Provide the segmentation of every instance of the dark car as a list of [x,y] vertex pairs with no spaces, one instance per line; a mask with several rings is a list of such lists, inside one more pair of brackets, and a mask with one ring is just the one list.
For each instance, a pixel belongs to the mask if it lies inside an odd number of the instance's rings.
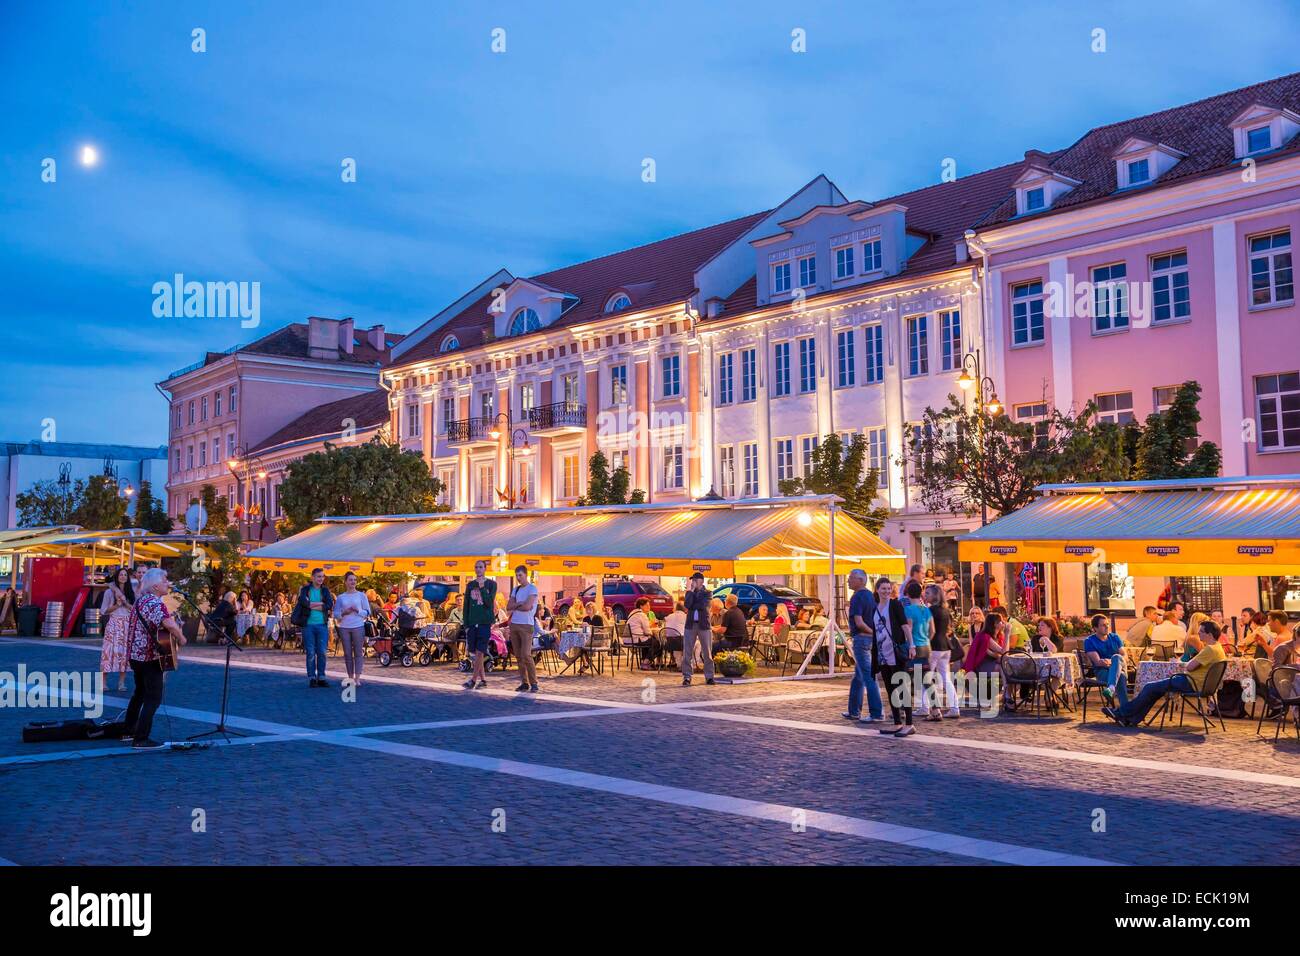
[[446,600],[448,595],[459,591],[459,584],[455,582],[424,582],[419,586],[426,601],[432,606],[436,608]]
[[758,605],[767,605],[769,616],[774,618],[777,604],[785,604],[791,623],[796,622],[799,611],[805,608],[817,609],[821,607],[821,602],[815,598],[806,596],[790,588],[782,586],[745,583],[730,583],[715,588],[712,596],[725,602],[727,597],[734,593],[738,599],[737,603],[748,618],[752,618],[757,612]]
[[[643,596],[650,598],[650,609],[661,619],[674,611],[675,603],[671,595],[655,582],[612,579],[602,582],[602,600],[616,621],[625,621],[634,608],[637,599]],[[581,591],[579,596],[586,606],[595,600],[595,585]],[[558,601],[554,609],[556,615],[566,614],[574,599],[569,598]]]

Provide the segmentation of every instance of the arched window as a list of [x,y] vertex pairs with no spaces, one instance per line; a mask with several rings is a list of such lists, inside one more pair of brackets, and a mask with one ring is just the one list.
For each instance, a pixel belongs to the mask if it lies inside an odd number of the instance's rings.
[[453,334],[446,337],[442,342],[440,348],[440,352],[449,352],[455,349],[459,348],[460,344],[457,337]]
[[517,311],[512,320],[509,334],[513,336],[539,330],[541,325],[539,316],[533,309],[525,307]]
[[623,293],[617,293],[608,302],[605,309],[606,313],[615,313],[630,308],[632,304],[629,297]]

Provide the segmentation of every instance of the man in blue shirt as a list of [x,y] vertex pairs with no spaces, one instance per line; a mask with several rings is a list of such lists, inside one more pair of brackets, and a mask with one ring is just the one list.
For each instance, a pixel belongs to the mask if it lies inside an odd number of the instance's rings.
[[[847,711],[842,714],[845,719],[871,723],[883,721],[883,711],[882,700],[875,676],[872,672],[872,654],[873,630],[869,623],[873,618],[876,607],[876,599],[868,586],[867,575],[860,569],[855,569],[848,575],[848,585],[852,593],[848,610],[855,668],[851,684]],[[869,713],[864,718],[861,714],[864,690],[867,698]]]
[[1116,633],[1111,632],[1108,619],[1105,615],[1097,614],[1090,620],[1094,632],[1084,641],[1084,652],[1093,671],[1093,676],[1106,685],[1102,690],[1102,695],[1109,699],[1124,661],[1123,642]]

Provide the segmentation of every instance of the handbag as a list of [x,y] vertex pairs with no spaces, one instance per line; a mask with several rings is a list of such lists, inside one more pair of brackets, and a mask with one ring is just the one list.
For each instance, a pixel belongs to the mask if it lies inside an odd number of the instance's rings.
[[306,625],[309,613],[309,609],[305,603],[301,599],[301,593],[299,599],[295,604],[294,608],[290,616],[290,622],[293,626],[302,627]]
[[364,637],[372,638],[376,636],[376,629],[373,619],[367,618],[364,622]]

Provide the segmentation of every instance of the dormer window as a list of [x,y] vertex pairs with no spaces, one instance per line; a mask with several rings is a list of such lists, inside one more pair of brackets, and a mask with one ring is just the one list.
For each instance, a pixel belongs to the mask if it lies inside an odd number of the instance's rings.
[[1060,173],[1037,161],[1046,158],[1044,154],[1031,151],[1025,155],[1028,160],[1031,156],[1036,160],[1029,164],[1014,183],[1016,191],[1017,211],[1018,215],[1028,215],[1051,208],[1061,196],[1080,185],[1080,181]]
[[445,353],[459,348],[460,344],[457,336],[453,334],[446,337],[441,343],[439,351]]
[[632,304],[630,299],[625,293],[616,293],[608,302],[605,308],[606,314],[613,314],[630,308]]
[[1145,186],[1157,181],[1186,157],[1185,153],[1170,146],[1137,136],[1130,136],[1112,154],[1116,167],[1116,184],[1118,189]]
[[1273,151],[1287,144],[1300,130],[1300,115],[1289,109],[1257,103],[1243,110],[1228,124],[1233,132],[1236,158],[1240,159]]
[[773,293],[777,294],[790,292],[791,286],[791,265],[788,261],[775,264],[773,267],[772,286]]
[[1024,191],[1024,207],[1026,212],[1033,212],[1045,208],[1045,193],[1044,188],[1039,187]]
[[1129,185],[1137,185],[1144,184],[1150,181],[1150,175],[1149,160],[1145,158],[1137,160],[1134,160],[1127,163],[1128,180]]
[[540,330],[541,325],[539,315],[535,310],[525,307],[517,311],[512,318],[509,334],[514,336]]

